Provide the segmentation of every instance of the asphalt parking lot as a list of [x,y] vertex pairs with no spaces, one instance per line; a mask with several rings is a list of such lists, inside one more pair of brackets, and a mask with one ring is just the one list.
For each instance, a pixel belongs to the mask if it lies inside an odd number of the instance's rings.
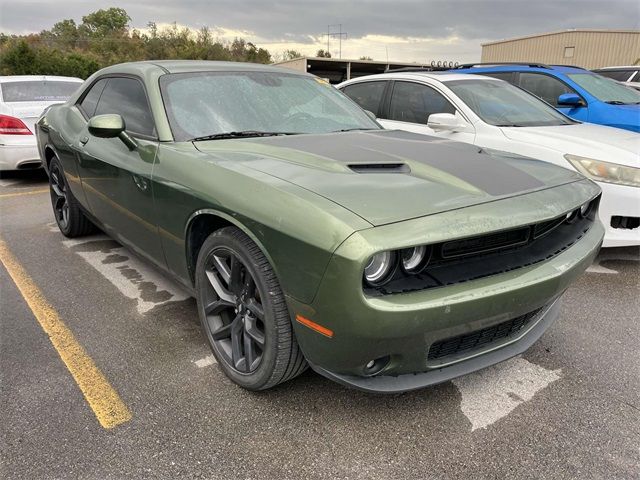
[[[0,177],[0,257],[7,268],[0,267],[1,318],[0,323],[0,477],[5,478],[347,478],[351,479],[426,478],[640,478],[640,358],[637,347],[640,336],[640,250],[633,248],[604,250],[589,271],[566,293],[560,320],[525,354],[481,372],[417,392],[390,396],[369,395],[342,387],[310,372],[269,392],[249,393],[232,384],[219,370],[200,331],[194,301],[183,290],[103,234],[76,240],[64,239],[53,223],[45,175],[33,173]],[[100,395],[120,401],[117,415],[100,405]],[[94,365],[89,373],[75,361],[80,357]],[[83,377],[90,385],[81,391]],[[24,274],[16,282],[16,268]]]

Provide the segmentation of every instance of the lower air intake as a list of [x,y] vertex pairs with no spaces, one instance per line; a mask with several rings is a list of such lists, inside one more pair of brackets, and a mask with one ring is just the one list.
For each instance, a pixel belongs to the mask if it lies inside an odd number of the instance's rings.
[[526,314],[486,328],[465,334],[441,340],[432,344],[428,353],[428,361],[437,360],[446,357],[469,353],[489,346],[493,343],[506,338],[515,336],[531,322],[541,312],[544,307],[542,307]]

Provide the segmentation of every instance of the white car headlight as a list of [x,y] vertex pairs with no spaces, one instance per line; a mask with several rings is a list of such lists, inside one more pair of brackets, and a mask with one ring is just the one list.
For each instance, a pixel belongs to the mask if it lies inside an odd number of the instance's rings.
[[593,180],[603,182],[629,186],[640,187],[640,168],[631,167],[575,155],[567,154],[563,156],[581,173]]

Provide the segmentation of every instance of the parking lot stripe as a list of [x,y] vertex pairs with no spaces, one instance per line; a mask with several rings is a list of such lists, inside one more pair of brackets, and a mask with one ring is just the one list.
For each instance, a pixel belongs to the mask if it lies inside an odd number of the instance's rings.
[[39,323],[74,379],[102,427],[108,429],[128,421],[133,417],[131,413],[118,394],[59,316],[53,307],[48,303],[39,289],[7,247],[4,241],[0,238],[0,260],[9,274]]
[[49,192],[49,188],[43,188],[45,189],[40,189],[27,191],[23,192],[16,192],[12,193],[0,194],[0,198],[5,198],[21,196],[27,195],[31,195],[47,193]]

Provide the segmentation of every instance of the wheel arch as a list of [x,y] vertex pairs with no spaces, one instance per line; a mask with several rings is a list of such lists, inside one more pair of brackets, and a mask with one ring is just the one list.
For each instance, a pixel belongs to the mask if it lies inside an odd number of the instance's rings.
[[250,229],[235,217],[215,209],[208,208],[195,211],[187,221],[185,232],[185,252],[189,279],[194,286],[195,284],[195,270],[198,254],[205,240],[213,232],[225,227],[232,226],[236,227],[248,236],[258,247],[265,256],[278,277],[277,270],[269,253],[263,244]]
[[48,173],[50,163],[51,161],[57,154],[54,148],[50,144],[46,144],[44,148],[44,153],[45,167]]

